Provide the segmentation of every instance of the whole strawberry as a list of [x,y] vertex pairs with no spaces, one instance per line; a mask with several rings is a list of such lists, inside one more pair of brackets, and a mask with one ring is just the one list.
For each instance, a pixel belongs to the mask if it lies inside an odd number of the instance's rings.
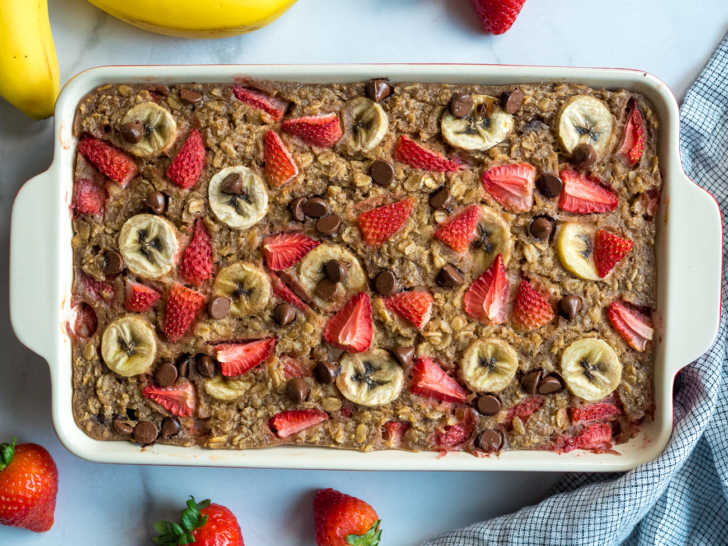
[[314,498],[313,504],[316,542],[318,546],[375,546],[380,543],[382,532],[379,527],[380,521],[376,512],[368,503],[330,488],[317,491]]
[[510,29],[521,10],[525,0],[472,0],[473,7],[481,22],[483,28],[486,32],[494,34],[501,34]]
[[187,508],[181,512],[180,523],[165,521],[159,521],[154,524],[155,531],[159,534],[152,539],[156,544],[167,545],[180,545],[189,544],[197,546],[245,546],[240,527],[234,514],[227,508],[219,504],[211,503],[209,499],[197,503],[192,495],[186,504]]
[[26,444],[16,445],[15,438],[11,444],[0,444],[0,524],[25,528],[37,532],[47,531],[53,526],[58,484],[58,475],[56,466],[50,454],[42,447],[36,444]]

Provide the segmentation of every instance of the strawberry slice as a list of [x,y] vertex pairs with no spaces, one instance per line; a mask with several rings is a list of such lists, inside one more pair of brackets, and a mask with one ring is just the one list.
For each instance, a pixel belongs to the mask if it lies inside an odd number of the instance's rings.
[[379,207],[360,214],[357,219],[362,235],[367,244],[374,246],[378,246],[390,238],[402,228],[412,212],[415,202],[415,198],[409,198],[403,200]]
[[620,237],[606,230],[598,230],[595,236],[594,249],[594,259],[597,272],[600,277],[605,277],[626,255],[633,247],[633,241]]
[[612,446],[612,431],[610,423],[595,423],[586,427],[577,435],[573,437],[565,435],[559,436],[554,443],[554,450],[565,453],[577,449],[581,449],[590,450],[596,452],[603,452],[609,450]]
[[188,189],[193,187],[197,182],[203,170],[206,154],[202,136],[198,130],[193,128],[190,131],[185,141],[168,167],[166,174],[167,178],[183,189]]
[[275,350],[276,340],[273,336],[264,339],[242,343],[225,343],[217,345],[214,348],[217,359],[220,365],[222,375],[226,377],[240,376],[259,365],[271,356]]
[[582,424],[590,424],[602,422],[607,422],[616,420],[618,416],[622,414],[621,409],[615,405],[610,403],[593,403],[582,406],[569,408],[569,413],[573,425]]
[[617,208],[618,202],[618,196],[613,192],[600,184],[598,179],[586,176],[570,169],[565,169],[560,172],[563,185],[558,205],[560,209],[569,212],[584,214],[609,212]]
[[527,163],[512,164],[495,166],[482,173],[481,181],[484,188],[496,201],[506,209],[515,212],[525,212],[530,210],[533,204],[533,192],[536,173],[536,168]]
[[283,121],[281,128],[282,131],[298,137],[305,142],[311,145],[321,147],[332,147],[339,140],[342,135],[342,131],[338,115],[334,113],[295,118]]
[[283,232],[266,237],[263,241],[263,249],[267,266],[273,271],[278,271],[286,269],[298,263],[309,251],[318,246],[320,242],[310,238],[299,232]]
[[462,253],[466,251],[476,234],[476,229],[482,213],[482,211],[479,205],[470,205],[446,220],[438,227],[433,236],[452,248],[455,252]]
[[277,413],[269,420],[269,427],[276,436],[280,438],[286,438],[299,432],[328,420],[328,414],[322,410],[314,409],[299,409],[297,410],[288,410]]
[[268,272],[270,277],[272,289],[274,294],[281,299],[293,305],[304,312],[311,308],[293,292],[278,275],[272,272]]
[[137,175],[138,169],[132,157],[122,151],[99,139],[87,136],[82,138],[78,144],[78,151],[105,176],[124,187]]
[[412,373],[412,379],[410,385],[410,391],[421,396],[434,398],[438,400],[446,402],[465,403],[468,395],[467,391],[434,360],[430,358],[418,358],[415,363]]
[[341,310],[328,320],[324,330],[324,339],[333,346],[348,352],[355,353],[366,351],[370,347],[373,336],[373,327],[371,303],[368,294],[362,292],[352,297]]
[[517,416],[524,424],[530,416],[541,408],[546,400],[541,396],[533,396],[527,398],[508,410],[505,419],[510,426],[513,418]]
[[456,448],[469,440],[475,430],[476,423],[476,419],[472,411],[467,413],[464,419],[460,422],[453,425],[448,425],[439,430],[435,434],[435,443],[440,449],[450,450]]
[[104,208],[107,195],[105,188],[88,179],[83,178],[76,180],[73,189],[72,208],[76,214],[98,214],[102,212]]
[[417,169],[435,172],[454,172],[460,170],[462,167],[461,163],[451,160],[440,154],[424,147],[419,144],[406,135],[401,135],[394,149],[393,154],[394,159]]
[[142,394],[143,396],[161,406],[170,413],[176,416],[183,417],[188,417],[193,414],[196,404],[196,397],[195,390],[191,382],[182,378],[175,385],[168,387],[158,387],[149,385],[143,389]]
[[523,279],[519,285],[512,313],[512,319],[516,325],[526,330],[534,329],[544,325],[551,321],[555,317],[554,312],[546,297],[534,289],[528,280]]
[[283,117],[288,105],[287,101],[269,95],[257,90],[241,86],[233,86],[233,93],[238,100],[256,109],[266,112],[275,121],[280,121]]
[[401,446],[403,436],[412,425],[406,421],[388,421],[383,426],[383,438],[389,447],[395,448]]
[[212,257],[212,240],[204,225],[204,221],[199,217],[195,223],[192,239],[182,254],[179,270],[182,278],[191,284],[199,287],[203,282],[211,277],[213,268]]
[[636,99],[632,98],[628,101],[627,110],[627,119],[624,130],[623,138],[618,152],[630,166],[635,166],[640,160],[643,154],[645,147],[646,134],[643,116],[639,108]]
[[633,349],[641,352],[645,350],[648,341],[653,339],[654,332],[653,325],[651,318],[642,312],[635,306],[622,301],[615,301],[610,304],[607,313],[608,318],[612,326],[626,342]]
[[202,294],[175,282],[170,288],[168,298],[166,304],[165,315],[162,329],[165,335],[170,342],[175,342],[182,338],[192,325],[197,314],[203,306],[205,302],[205,296]]
[[498,254],[492,265],[477,279],[470,285],[463,298],[464,309],[467,315],[474,319],[491,324],[501,324],[505,322],[507,317],[507,302],[509,291],[509,287],[502,255]]
[[431,316],[434,298],[427,290],[421,289],[397,293],[384,299],[384,303],[388,309],[421,330],[427,323]]
[[285,184],[294,178],[298,174],[299,170],[290,152],[281,138],[275,131],[271,130],[264,135],[264,157],[265,173],[270,184],[274,187],[279,187]]
[[125,292],[125,307],[128,311],[135,312],[144,312],[148,310],[160,300],[161,295],[157,290],[138,282],[127,280]]
[[113,284],[105,281],[99,281],[84,273],[81,273],[80,282],[85,290],[87,291],[92,298],[98,300],[98,299],[109,300],[113,299],[115,292]]

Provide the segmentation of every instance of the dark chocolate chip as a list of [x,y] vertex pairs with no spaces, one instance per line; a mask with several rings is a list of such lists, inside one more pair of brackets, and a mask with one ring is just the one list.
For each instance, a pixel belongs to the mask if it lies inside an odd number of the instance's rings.
[[550,218],[546,216],[537,216],[532,221],[529,227],[529,231],[534,238],[541,240],[546,240],[550,238],[553,232],[554,226],[554,221]]
[[454,93],[450,101],[449,106],[450,113],[457,118],[463,118],[469,115],[473,107],[473,100],[472,95],[463,93]]
[[229,313],[231,305],[231,298],[224,296],[218,296],[213,298],[210,302],[208,306],[208,313],[210,317],[216,320],[222,319],[226,317]]
[[203,95],[200,93],[190,89],[184,88],[179,91],[179,96],[182,101],[191,104],[196,104],[202,101]]
[[156,214],[161,214],[165,211],[167,204],[167,200],[166,196],[161,192],[157,191],[153,191],[148,194],[146,201],[146,205]]
[[390,95],[393,89],[386,78],[377,78],[375,79],[370,79],[366,84],[366,95],[372,100],[376,102],[380,102]]
[[487,416],[491,416],[497,414],[501,409],[502,405],[499,397],[493,394],[486,393],[478,397],[477,402],[477,408],[480,413]]
[[156,425],[149,421],[139,421],[135,426],[133,430],[133,437],[134,441],[142,445],[148,445],[153,443],[156,441],[158,434],[158,430]]
[[312,197],[314,198],[307,199],[303,205],[303,211],[306,216],[313,218],[320,218],[328,214],[329,210],[329,207],[327,203],[323,198],[319,197]]
[[542,374],[542,369],[537,369],[528,372],[523,375],[521,379],[521,385],[524,391],[528,394],[532,395],[537,393],[538,385],[540,381]]
[[154,375],[155,381],[160,387],[170,387],[176,382],[178,375],[178,368],[171,363],[165,362],[157,368]]
[[320,362],[315,365],[314,372],[315,376],[318,381],[323,384],[330,384],[334,382],[339,372],[339,366],[333,362]]
[[144,135],[144,128],[143,124],[139,121],[134,121],[132,122],[125,123],[120,126],[120,133],[122,138],[127,142],[131,144],[135,144],[141,141]]
[[286,392],[291,401],[295,403],[302,403],[309,399],[310,392],[310,388],[304,379],[300,377],[296,377],[289,380],[286,385]]
[[536,180],[536,186],[541,194],[548,198],[553,198],[559,196],[562,190],[563,184],[560,178],[554,174],[544,173]]
[[106,275],[116,275],[122,272],[124,268],[124,262],[120,253],[112,249],[106,249],[103,254],[103,270]]
[[162,420],[161,427],[161,439],[167,440],[175,436],[179,433],[180,429],[180,423],[176,418],[172,417],[166,417]]
[[306,197],[299,197],[292,200],[289,204],[289,210],[291,214],[293,219],[298,222],[305,222],[304,204],[306,201]]
[[395,357],[399,363],[403,366],[409,364],[412,360],[415,354],[415,347],[411,346],[402,346],[394,349],[392,352]]
[[509,114],[514,114],[520,109],[523,102],[524,95],[522,91],[518,88],[517,88],[509,92],[506,92],[501,95],[501,101],[503,109]]
[[325,301],[328,301],[332,299],[336,291],[337,287],[337,283],[335,283],[326,278],[322,278],[317,284],[314,291],[316,296]]
[[560,391],[564,388],[564,384],[562,380],[558,374],[553,373],[544,377],[539,384],[538,389],[538,393],[543,395],[552,394],[556,393]]
[[281,326],[285,326],[290,324],[295,321],[296,317],[296,312],[293,306],[284,302],[277,305],[276,306],[273,311],[273,318],[277,324]]
[[240,173],[234,172],[227,175],[223,181],[221,185],[221,192],[232,195],[240,195],[244,193],[243,179]]
[[591,145],[584,143],[580,143],[571,151],[570,158],[571,162],[577,169],[586,170],[592,166],[596,160],[596,153],[594,149]]
[[437,275],[435,280],[438,285],[449,288],[453,288],[461,285],[464,281],[464,277],[458,268],[451,264],[448,264],[442,268]]
[[398,285],[397,279],[393,272],[389,270],[380,271],[375,278],[374,283],[375,289],[378,294],[385,297],[393,294],[397,291]]
[[137,410],[133,408],[126,408],[126,414],[129,420],[137,420]]
[[432,193],[429,198],[429,203],[432,208],[438,210],[436,209],[448,210],[452,205],[452,198],[450,194],[449,190],[445,185]]
[[215,376],[216,372],[216,364],[214,359],[208,355],[204,354],[198,354],[196,357],[196,367],[198,374],[206,378],[211,378]]
[[337,232],[341,224],[341,220],[339,216],[335,214],[331,213],[321,217],[317,220],[316,225],[316,230],[320,233],[324,235],[329,235],[333,234]]
[[345,277],[347,270],[347,263],[334,259],[333,259],[326,262],[324,266],[324,271],[327,278],[332,282],[337,283],[342,281]]
[[567,295],[562,297],[558,304],[558,310],[560,315],[568,320],[572,320],[576,317],[582,306],[582,302],[580,297],[573,295]]
[[388,187],[391,183],[394,177],[394,169],[391,163],[378,159],[373,161],[369,169],[369,173],[375,183],[380,186],[384,187]]
[[487,452],[495,452],[500,450],[503,445],[503,436],[502,432],[498,430],[486,429],[479,434],[476,441],[476,446],[481,450]]
[[121,435],[128,435],[132,434],[133,430],[133,426],[126,421],[119,418],[115,418],[112,422],[112,427],[115,432]]

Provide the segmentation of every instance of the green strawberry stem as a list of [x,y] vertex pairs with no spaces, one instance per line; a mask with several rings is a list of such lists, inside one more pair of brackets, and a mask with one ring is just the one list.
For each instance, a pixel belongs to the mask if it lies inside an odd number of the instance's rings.
[[181,512],[180,523],[165,521],[157,521],[154,525],[154,530],[160,534],[152,539],[156,544],[172,546],[190,544],[196,540],[191,532],[202,527],[208,522],[208,516],[200,514],[200,510],[208,507],[211,501],[207,499],[198,504],[192,495],[186,503],[187,508]]
[[10,463],[14,455],[16,443],[16,438],[14,437],[11,444],[5,443],[0,444],[0,471],[3,471]]
[[381,539],[382,531],[379,527],[381,520],[377,520],[373,526],[363,535],[357,535],[351,534],[346,536],[346,543],[351,546],[375,546],[379,545]]

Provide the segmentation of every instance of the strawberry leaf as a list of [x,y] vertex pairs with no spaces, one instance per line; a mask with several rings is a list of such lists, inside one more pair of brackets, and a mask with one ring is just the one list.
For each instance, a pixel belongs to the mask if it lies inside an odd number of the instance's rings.
[[186,507],[181,514],[180,519],[181,525],[175,522],[163,521],[159,521],[154,524],[154,528],[158,535],[152,538],[156,544],[165,545],[182,545],[194,543],[195,539],[192,531],[204,527],[208,520],[208,516],[201,514],[200,510],[209,506],[211,500],[207,499],[199,503],[195,501],[193,495],[186,503]]
[[0,444],[0,471],[3,471],[11,462],[14,455],[15,448],[17,439],[13,438],[12,442],[10,444],[6,443]]
[[351,534],[346,536],[346,543],[351,546],[376,546],[380,543],[382,531],[379,527],[381,520],[377,520],[373,526],[363,535],[357,535]]

